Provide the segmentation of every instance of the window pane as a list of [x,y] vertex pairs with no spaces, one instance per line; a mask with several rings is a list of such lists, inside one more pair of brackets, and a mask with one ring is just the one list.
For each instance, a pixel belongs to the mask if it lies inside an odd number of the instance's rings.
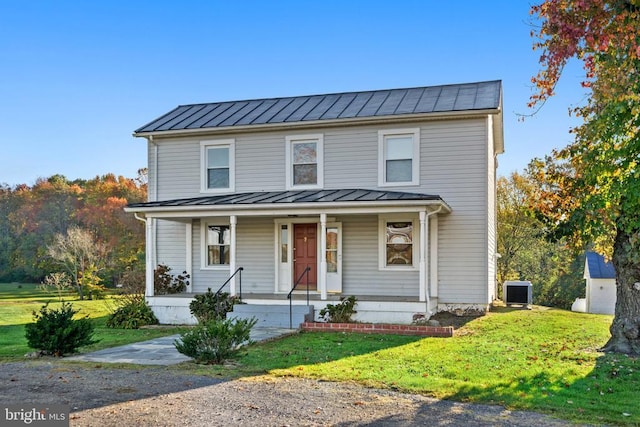
[[413,159],[413,136],[390,136],[385,139],[386,143],[386,147],[385,158],[389,160],[406,159]]
[[317,184],[317,164],[307,164],[303,165],[293,165],[293,185],[304,185],[309,184],[313,185]]
[[229,188],[229,168],[222,168],[220,169],[210,169],[207,171],[208,177],[207,185],[209,189],[216,188]]
[[337,271],[337,251],[333,250],[327,250],[326,254],[327,262],[327,273],[336,273]]
[[404,244],[400,245],[392,244],[387,244],[387,265],[412,265],[412,244]]
[[404,243],[412,243],[412,234],[413,224],[410,222],[387,222],[386,229],[387,239],[387,243],[399,244]]
[[288,261],[288,226],[286,225],[282,225],[281,228],[281,234],[280,238],[281,248],[281,262],[283,263],[287,263]]
[[208,227],[207,243],[210,245],[230,245],[230,230],[229,226],[220,226],[212,225]]
[[230,256],[229,245],[223,245],[217,246],[213,245],[208,247],[208,265],[228,265],[230,261],[229,256]]
[[337,243],[338,235],[337,228],[327,228],[326,243],[327,249],[330,250],[336,250],[338,242]]
[[216,147],[214,148],[208,148],[207,160],[208,164],[208,168],[229,168],[229,147]]
[[386,182],[412,182],[412,159],[407,160],[387,160],[386,165]]
[[293,164],[310,163],[316,163],[317,159],[316,142],[310,142],[306,143],[293,143]]

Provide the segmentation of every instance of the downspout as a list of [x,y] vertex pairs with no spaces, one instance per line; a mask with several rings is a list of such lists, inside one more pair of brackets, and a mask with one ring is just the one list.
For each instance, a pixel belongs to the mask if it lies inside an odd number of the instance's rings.
[[[434,314],[430,309],[430,291],[431,285],[430,281],[426,281],[427,285],[426,293],[425,291],[426,300],[425,298],[427,320]],[[430,216],[437,214],[442,210],[442,205],[440,205],[437,210],[430,212],[426,212],[426,222],[428,228],[429,220]],[[430,242],[432,237],[429,235],[429,231],[427,228],[426,232],[429,237],[428,241]],[[430,268],[434,268],[434,266],[430,264]],[[426,244],[426,242],[422,244]]]

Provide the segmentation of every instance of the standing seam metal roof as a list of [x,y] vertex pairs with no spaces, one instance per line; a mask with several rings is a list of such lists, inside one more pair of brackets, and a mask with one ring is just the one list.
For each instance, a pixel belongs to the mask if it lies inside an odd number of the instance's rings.
[[134,133],[141,133],[254,125],[277,124],[310,121],[392,116],[441,112],[467,111],[491,109],[499,109],[501,101],[501,81],[482,82],[437,86],[317,95],[221,102],[215,103],[184,105],[179,106],[155,120],[137,129]]
[[387,191],[360,189],[337,189],[333,190],[301,190],[287,191],[255,192],[232,194],[224,194],[192,198],[129,204],[127,208],[141,208],[205,206],[243,205],[270,204],[315,203],[358,202],[385,201],[442,201],[439,195],[432,195],[394,191]]

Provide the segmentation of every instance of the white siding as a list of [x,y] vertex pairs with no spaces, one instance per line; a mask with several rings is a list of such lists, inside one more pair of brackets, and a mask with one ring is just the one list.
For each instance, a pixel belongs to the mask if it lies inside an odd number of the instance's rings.
[[[494,284],[495,218],[493,192],[495,172],[487,118],[428,121],[420,123],[374,125],[313,129],[312,133],[322,133],[324,137],[324,188],[377,188],[378,161],[378,129],[420,128],[420,186],[384,187],[388,190],[419,192],[441,196],[453,209],[452,214],[441,216],[439,221],[438,302],[444,304],[487,304],[491,299]],[[257,132],[193,138],[154,139],[158,146],[159,200],[200,196],[200,141],[235,138],[236,192],[285,190],[285,135],[306,133],[298,129],[291,132]],[[345,294],[418,295],[418,272],[404,273],[378,271],[377,215],[362,217],[343,216],[343,290]],[[247,292],[273,292],[273,220],[238,219],[238,265],[246,268],[242,278]],[[200,227],[193,223],[193,273],[197,291],[225,280],[229,272],[200,271]],[[175,237],[165,242],[160,234],[158,255],[168,255],[172,244],[177,244],[175,251],[184,251],[184,243]],[[151,147],[148,155],[153,158]],[[154,176],[150,170],[150,182]]]
[[185,227],[185,223],[158,220],[156,232],[157,246],[157,263],[169,266],[172,270],[171,274],[179,274],[186,270],[186,258],[185,247],[186,249]]
[[417,298],[419,294],[418,271],[403,272],[397,271],[380,271],[378,264],[378,252],[379,248],[378,233],[378,215],[364,215],[362,216],[343,216],[337,220],[342,222],[343,244],[343,258],[342,262],[343,272],[343,295],[379,295],[404,296]]
[[245,268],[242,273],[243,293],[274,293],[275,285],[274,220],[270,218],[239,218],[237,228],[237,265]]
[[488,269],[487,264],[488,231],[487,226],[488,217],[487,208],[487,128],[485,119],[434,122],[421,130],[422,147],[421,186],[424,191],[439,195],[452,207],[453,213],[442,216],[439,221],[438,298],[439,304],[486,304],[488,299],[487,292]]

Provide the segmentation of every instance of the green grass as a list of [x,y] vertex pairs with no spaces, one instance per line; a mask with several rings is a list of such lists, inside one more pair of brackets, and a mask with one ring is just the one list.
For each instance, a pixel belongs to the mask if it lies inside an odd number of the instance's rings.
[[[60,307],[59,295],[46,293],[33,284],[0,284],[0,361],[21,360],[25,354],[34,350],[27,346],[25,335],[24,325],[33,322],[33,312],[38,311],[43,304],[49,303],[51,308]],[[105,300],[89,300],[79,301],[75,295],[64,296],[64,300],[72,302],[74,308],[79,310],[78,316],[89,316],[95,327],[94,337],[100,342],[78,349],[83,353],[97,350],[146,340],[181,332],[185,328],[167,328],[128,330],[114,329],[106,327],[106,321],[110,312],[117,306],[118,296],[109,295]]]
[[[334,381],[355,381],[367,386],[386,388],[459,401],[498,404],[514,409],[529,410],[548,413],[564,419],[592,424],[640,425],[640,410],[637,404],[637,396],[640,389],[640,359],[619,355],[604,354],[597,351],[607,340],[611,316],[584,314],[540,307],[530,310],[515,310],[503,309],[472,321],[457,330],[453,338],[423,338],[402,336],[335,333],[302,333],[281,339],[252,345],[244,348],[233,363],[222,366],[207,366],[185,363],[168,369],[230,378],[259,375],[294,376]],[[58,300],[56,296],[48,296],[31,287],[0,284],[0,361],[21,359],[28,350],[24,336],[24,324],[31,321],[31,312],[49,299]],[[148,339],[177,332],[180,328],[131,330],[114,330],[105,327],[108,306],[102,301],[75,301],[93,320],[100,343],[80,350],[84,352]]]
[[458,401],[499,404],[509,408],[542,412],[578,422],[638,425],[640,421],[637,396],[640,386],[640,360],[619,355],[606,355],[597,351],[607,340],[611,316],[593,315],[537,307],[533,310],[502,310],[474,320],[457,330],[453,338],[424,338],[384,335],[368,335],[337,333],[303,333],[276,341],[256,344],[247,348],[235,361],[236,367],[220,367],[184,365],[177,368],[210,375],[235,376],[257,375],[294,376],[334,381],[355,381],[367,386],[393,389]]

